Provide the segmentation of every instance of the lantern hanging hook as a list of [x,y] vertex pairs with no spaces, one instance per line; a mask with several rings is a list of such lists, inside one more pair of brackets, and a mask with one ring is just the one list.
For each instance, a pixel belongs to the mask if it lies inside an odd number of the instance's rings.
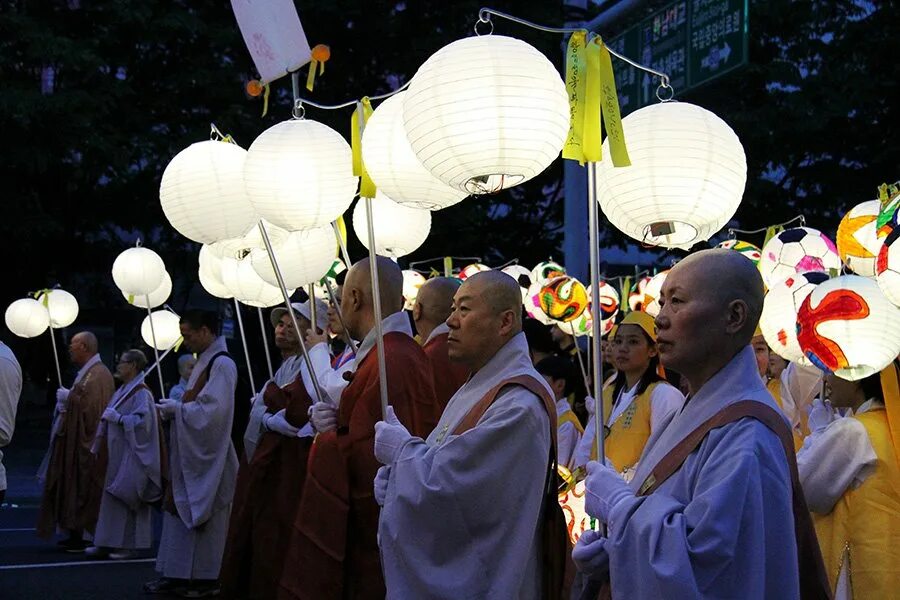
[[[494,30],[494,26],[489,13],[486,9],[482,9],[479,13],[479,16],[473,28],[476,35],[478,36],[487,35],[491,35]],[[484,24],[489,25],[489,30],[486,32],[479,31],[479,25]]]
[[656,96],[660,102],[664,103],[672,100],[675,94],[674,89],[670,84],[670,80],[668,75],[662,74],[660,77],[660,83],[656,91]]
[[301,99],[296,99],[293,106],[292,113],[293,119],[297,120],[301,120],[305,118],[305,108]]
[[137,238],[135,245],[135,247],[139,248],[142,247],[142,242],[140,238]]

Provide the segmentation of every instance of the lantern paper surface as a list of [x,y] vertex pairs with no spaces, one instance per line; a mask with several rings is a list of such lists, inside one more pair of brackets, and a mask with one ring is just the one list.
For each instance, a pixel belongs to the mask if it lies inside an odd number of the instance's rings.
[[766,341],[772,351],[788,361],[807,366],[812,364],[803,352],[797,338],[797,320],[800,307],[805,299],[817,286],[829,279],[828,274],[820,272],[810,272],[793,275],[775,284],[766,294],[759,324]]
[[463,267],[457,277],[462,281],[463,281],[475,274],[480,272],[491,271],[490,267],[480,263],[474,263]]
[[459,203],[469,194],[451,187],[437,178],[422,165],[410,146],[403,121],[403,102],[407,92],[403,91],[383,101],[375,110],[366,123],[362,143],[362,153],[366,169],[379,190],[399,204],[421,209],[438,210]]
[[631,167],[613,168],[607,139],[602,146],[604,159],[597,164],[596,191],[601,208],[612,224],[627,235],[643,243],[671,248],[689,249],[695,243],[706,240],[721,229],[734,215],[744,193],[747,167],[743,148],[736,134],[722,119],[701,107],[682,102],[665,102],[644,107],[624,117],[622,123],[631,163]]
[[259,216],[276,225],[290,231],[310,229],[327,225],[344,213],[350,205],[357,190],[358,178],[353,176],[351,148],[339,133],[319,122],[303,119],[296,119],[280,123],[264,131],[250,146],[244,168],[244,181],[250,201]]
[[[221,264],[222,280],[224,285],[232,296],[242,303],[250,306],[264,308],[277,305],[283,303],[283,296],[279,287],[271,285],[262,279],[254,269],[250,257],[242,259],[223,258]],[[295,289],[287,289],[288,297],[294,293]]]
[[403,116],[407,137],[414,152],[425,168],[445,184],[469,194],[491,193],[517,185],[538,175],[554,161],[562,149],[569,127],[569,108],[565,86],[556,68],[540,51],[518,39],[497,35],[487,35],[458,40],[442,48],[426,60],[414,76],[403,101]]
[[149,294],[158,288],[163,282],[165,271],[166,273],[164,262],[158,254],[148,248],[142,247],[134,247],[121,252],[113,263],[112,274],[115,283],[124,294],[136,296]]
[[199,263],[198,274],[201,285],[209,294],[215,297],[223,299],[229,299],[234,296],[225,285],[222,279],[222,260],[209,245],[202,245],[199,254]]
[[49,325],[53,328],[63,328],[72,324],[77,318],[79,311],[79,306],[75,297],[71,294],[61,289],[53,289],[44,293],[37,299],[39,303],[44,304],[46,295],[46,308],[49,313]]
[[556,324],[556,321],[552,319],[542,310],[540,297],[543,286],[540,282],[534,281],[527,291],[523,303],[527,315],[543,324],[548,325]]
[[591,517],[586,513],[585,502],[586,485],[584,479],[575,484],[574,488],[560,495],[558,501],[563,511],[566,521],[568,534],[570,542],[574,545],[585,531],[591,528]]
[[[304,231],[291,232],[277,246],[273,244],[273,251],[285,282],[287,288],[298,288],[318,281],[328,273],[334,262],[335,257],[334,234],[332,227],[328,226]],[[267,283],[273,286],[278,286],[277,278],[267,251],[258,247],[250,251],[251,264],[258,275]]]
[[829,280],[817,286],[804,300],[798,313],[797,337],[804,354],[819,368],[848,380],[858,380],[879,372],[893,361],[900,352],[900,310],[886,298],[876,282],[869,278],[852,275],[846,275]]
[[426,281],[425,277],[417,271],[411,270],[402,270],[403,284],[404,310],[412,310],[415,304],[418,292],[421,287]]
[[720,243],[717,247],[727,249],[735,250],[752,261],[757,266],[761,257],[761,249],[753,244],[739,240],[727,240]]
[[884,295],[894,304],[900,307],[900,241],[900,228],[894,228],[888,236],[884,239],[877,258],[876,269],[876,280]]
[[[248,254],[254,249],[265,249],[265,243],[257,223],[242,236],[223,240],[207,245],[210,251],[220,258],[242,258]],[[275,247],[283,243],[288,235],[288,231],[263,220],[271,244]]]
[[805,227],[798,227],[784,230],[772,238],[763,248],[759,268],[765,285],[769,288],[792,275],[812,271],[824,272],[839,271],[841,267],[841,262],[834,243],[818,230]]
[[629,295],[629,307],[631,311],[639,311],[644,309],[645,303],[645,293],[648,285],[652,277],[644,277],[633,285]]
[[[378,190],[372,201],[374,235],[377,254],[397,258],[411,253],[420,247],[429,236],[431,225],[431,212],[426,209],[415,208],[398,204]],[[354,232],[365,248],[369,249],[368,231],[365,199],[361,198],[357,203],[353,211],[352,221]]]
[[644,299],[642,305],[642,310],[650,315],[654,317],[658,316],[661,309],[659,302],[662,287],[668,274],[668,269],[655,275],[648,281],[644,290]]
[[531,278],[533,283],[545,284],[553,278],[566,275],[565,267],[554,261],[543,261],[534,267],[531,272]]
[[[178,341],[181,336],[179,320],[179,316],[167,310],[159,310],[148,315],[143,319],[141,327],[141,334],[144,341],[148,346],[153,347],[154,333],[156,341],[155,348],[158,350],[163,351],[173,346]],[[151,331],[151,320],[152,318],[152,329]]]
[[10,304],[5,313],[5,322],[8,329],[17,336],[25,338],[32,338],[41,335],[50,326],[50,316],[44,305],[31,297],[17,300]]
[[555,321],[566,323],[573,321],[582,315],[588,305],[588,296],[584,285],[574,278],[567,276],[561,276],[550,280],[541,289],[539,298],[542,312]]
[[255,224],[257,217],[247,195],[244,184],[243,171],[247,151],[234,144],[220,141],[205,141],[193,144],[176,155],[167,166],[163,174],[160,187],[160,200],[163,212],[171,225],[182,235],[195,242],[206,244],[229,238],[239,237]]
[[[615,323],[615,318],[619,311],[620,296],[615,287],[603,281],[599,281],[599,287],[601,326],[601,335],[607,335]],[[588,301],[587,307],[583,314],[572,323],[576,336],[593,336],[592,319],[591,314],[592,290],[591,286],[586,286]]]
[[881,208],[880,202],[876,200],[870,200],[857,205],[845,214],[840,223],[837,233],[837,249],[841,259],[848,268],[858,275],[873,277],[875,273],[875,261],[881,245],[881,241],[878,237],[877,225],[876,221]]
[[503,268],[501,271],[512,277],[518,282],[522,293],[523,303],[526,297],[528,289],[532,282],[531,275],[531,271],[520,265],[514,264]]
[[[141,308],[155,308],[164,304],[170,297],[172,290],[172,283],[171,278],[168,272],[164,272],[164,278],[162,284],[155,290],[149,294],[149,305],[147,296],[134,296],[132,304],[136,307]],[[122,293],[126,300],[129,300],[129,295]]]

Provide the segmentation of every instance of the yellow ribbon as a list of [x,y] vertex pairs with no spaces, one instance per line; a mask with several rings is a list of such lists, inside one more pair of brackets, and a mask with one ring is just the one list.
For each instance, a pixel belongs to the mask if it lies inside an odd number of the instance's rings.
[[319,61],[314,58],[312,58],[310,62],[310,66],[306,83],[306,87],[309,91],[313,91],[316,77],[316,72],[318,67],[318,75],[321,76],[324,74],[325,65],[324,61]]
[[[340,239],[337,243],[337,257],[340,258],[341,256],[341,240],[345,245],[347,242],[347,231],[346,224],[342,215],[341,214],[336,221],[338,232]],[[347,265],[348,269],[351,265]]]
[[586,29],[573,33],[569,41],[566,56],[566,76],[565,81],[570,110],[570,126],[567,138],[561,154],[564,159],[578,160],[583,165],[583,135],[585,104],[585,91],[587,78],[586,49]]
[[631,165],[626,146],[624,132],[622,125],[619,103],[610,54],[602,40],[599,36],[592,41],[592,46],[599,46],[599,77],[601,89],[602,114],[609,145],[612,162],[615,167],[622,167]]
[[443,261],[444,275],[448,277],[451,277],[453,273],[453,261],[452,257],[446,256],[448,257],[444,257]]
[[763,247],[765,247],[768,242],[774,237],[784,230],[784,227],[779,225],[780,226],[772,226],[767,228],[764,240]]
[[264,87],[263,100],[264,104],[263,105],[262,117],[265,117],[267,115],[270,93],[270,84],[266,83]]
[[184,338],[183,337],[179,337],[175,344],[174,349],[176,353],[178,352],[184,340]]
[[370,101],[368,97],[363,97],[357,104],[357,108],[353,113],[351,120],[352,154],[353,175],[361,178],[359,195],[362,197],[374,198],[376,190],[375,184],[374,184],[366,171],[362,156],[362,137],[363,127],[360,126],[359,120],[361,115],[363,126],[373,111]]

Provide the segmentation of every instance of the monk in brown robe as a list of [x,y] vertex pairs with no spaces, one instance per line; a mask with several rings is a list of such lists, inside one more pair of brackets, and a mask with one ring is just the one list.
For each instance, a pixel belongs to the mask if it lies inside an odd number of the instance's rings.
[[454,295],[459,288],[460,282],[457,278],[437,277],[427,281],[419,290],[413,310],[413,318],[416,329],[423,342],[423,348],[431,364],[436,397],[441,411],[445,408],[450,399],[465,382],[470,374],[468,368],[457,362],[450,362],[448,352],[448,338],[450,330],[446,322],[451,313]]
[[[345,325],[352,338],[361,340],[351,381],[342,393],[337,406],[328,401],[314,404],[310,418],[319,433],[311,451],[307,475],[281,583],[280,598],[339,599],[385,598],[385,591],[377,542],[379,508],[374,499],[373,482],[379,464],[374,455],[374,426],[382,417],[376,342],[374,299],[370,278],[370,261],[366,259],[355,264],[346,275],[341,303]],[[414,435],[427,436],[437,422],[438,414],[428,358],[413,338],[408,316],[402,311],[402,276],[399,268],[392,260],[378,257],[378,269],[387,380],[388,398],[399,419]]]
[[100,360],[97,337],[89,332],[81,332],[72,337],[69,348],[71,362],[80,368],[71,389],[58,388],[43,494],[36,532],[41,537],[49,540],[57,529],[68,531],[68,539],[61,543],[68,552],[82,552],[89,544],[83,539],[86,532],[93,535],[98,518],[106,471],[106,458],[105,445],[95,458],[91,453],[91,448],[100,419],[114,391],[113,376]]

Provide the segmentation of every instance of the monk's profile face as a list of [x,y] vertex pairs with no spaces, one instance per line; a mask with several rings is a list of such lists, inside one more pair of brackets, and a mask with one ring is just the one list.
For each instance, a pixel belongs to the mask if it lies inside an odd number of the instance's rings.
[[492,292],[487,278],[474,277],[464,282],[454,296],[452,311],[446,322],[450,330],[448,337],[448,353],[450,360],[463,364],[474,371],[485,365],[515,332],[517,322],[511,309],[498,310],[497,306],[492,304],[489,295]]
[[197,329],[191,327],[188,323],[182,322],[180,325],[180,330],[184,341],[184,345],[192,352],[196,353],[200,353],[206,350],[212,343],[215,337],[207,327],[203,326]]

